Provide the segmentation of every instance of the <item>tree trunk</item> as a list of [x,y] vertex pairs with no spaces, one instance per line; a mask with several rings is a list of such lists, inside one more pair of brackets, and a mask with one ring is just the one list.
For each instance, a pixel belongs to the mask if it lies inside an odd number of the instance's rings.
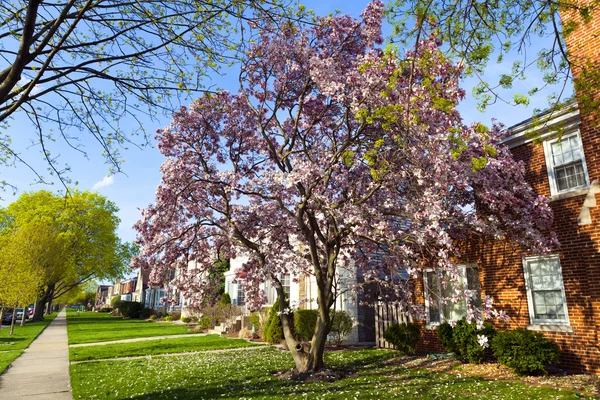
[[0,331],[2,328],[2,320],[4,312],[4,307],[3,307],[1,308],[0,309]]
[[46,314],[50,314],[52,311],[52,303],[54,295],[55,289],[55,284],[49,286],[50,291],[49,292],[46,301],[47,299],[47,303]]
[[11,336],[13,336],[14,332],[14,327],[16,318],[17,310],[17,305],[15,304],[13,308],[13,313],[11,322],[10,335]]
[[26,317],[28,312],[28,308],[24,306],[23,308],[23,312],[22,317],[21,324],[22,328],[25,324]]
[[34,315],[31,322],[42,321],[43,319],[44,311],[49,298],[53,295],[54,284],[52,284],[47,287],[43,295],[36,301],[34,311]]
[[329,316],[328,309],[326,309],[319,304],[319,309],[317,322],[311,343],[301,343],[296,340],[293,330],[292,319],[292,314],[285,314],[286,305],[283,289],[279,282],[275,280],[275,286],[278,294],[280,313],[284,336],[286,344],[296,364],[296,369],[298,373],[305,373],[316,372],[324,367],[324,352],[327,335],[329,331]]
[[46,310],[46,314],[51,314],[52,310],[52,297],[50,297],[47,303]]

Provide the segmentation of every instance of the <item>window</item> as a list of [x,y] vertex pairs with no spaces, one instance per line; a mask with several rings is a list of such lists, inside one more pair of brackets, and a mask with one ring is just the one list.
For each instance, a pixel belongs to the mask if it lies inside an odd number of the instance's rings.
[[587,187],[589,183],[583,148],[579,132],[570,135],[566,135],[561,138],[548,141],[544,143],[546,162],[548,170],[550,186],[552,195]]
[[237,305],[240,306],[244,305],[245,303],[245,295],[244,290],[243,281],[238,279],[237,288],[238,288],[237,293]]
[[285,274],[282,276],[281,283],[283,288],[288,298],[289,298],[290,294],[290,274]]
[[530,257],[524,258],[524,268],[530,318],[532,324],[542,324],[565,325],[569,325],[567,308],[559,256],[554,254],[553,256],[535,257]]
[[[428,324],[438,324],[444,321],[455,320],[459,320],[466,316],[467,306],[467,300],[463,299],[457,303],[450,301],[443,302],[441,298],[452,298],[455,294],[454,288],[448,283],[445,287],[441,284],[440,279],[435,271],[431,270],[425,272],[425,301],[427,320]],[[462,270],[461,285],[461,290],[472,290],[476,292],[475,298],[472,303],[476,308],[481,306],[479,278],[477,264],[457,266]]]

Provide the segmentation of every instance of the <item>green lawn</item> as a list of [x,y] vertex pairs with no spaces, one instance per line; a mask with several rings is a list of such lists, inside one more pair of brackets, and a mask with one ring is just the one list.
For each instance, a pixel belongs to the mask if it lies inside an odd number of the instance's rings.
[[26,322],[25,326],[16,325],[15,327],[13,336],[9,336],[10,328],[4,328],[0,330],[0,374],[17,358],[21,355],[24,349],[28,347],[31,343],[51,321],[55,318],[58,313],[56,312],[49,315],[46,315],[44,321],[38,322]]
[[94,360],[121,357],[177,353],[233,348],[257,346],[243,339],[235,339],[223,338],[218,335],[204,335],[195,337],[175,338],[152,340],[128,343],[111,344],[94,346],[76,347],[70,348],[70,361]]
[[122,317],[114,317],[107,313],[83,312],[77,317],[76,312],[69,310],[67,316],[69,344],[101,342],[125,339],[167,335],[187,334],[195,332],[188,332],[188,328],[183,325],[175,325],[142,320],[123,319]]
[[327,353],[327,362],[330,366],[347,368],[350,372],[347,378],[333,382],[303,383],[281,379],[272,374],[277,371],[291,369],[293,364],[289,353],[267,348],[240,352],[211,353],[137,360],[93,362],[71,365],[70,370],[74,399],[208,399],[271,398],[348,399],[359,398],[386,399],[390,398],[417,399],[576,399],[585,397],[568,391],[528,386],[521,383],[498,381],[487,381],[481,378],[465,377],[423,369],[411,369],[385,362],[395,354],[386,350],[368,350]]

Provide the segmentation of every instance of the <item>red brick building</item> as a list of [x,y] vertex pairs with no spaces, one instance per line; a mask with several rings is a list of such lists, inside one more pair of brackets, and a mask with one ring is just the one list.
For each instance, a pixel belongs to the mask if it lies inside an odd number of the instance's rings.
[[[524,328],[541,332],[560,346],[562,366],[600,374],[600,206],[597,194],[600,190],[600,131],[598,110],[587,106],[591,100],[600,100],[600,88],[589,87],[577,93],[577,100],[570,103],[559,112],[549,113],[521,123],[511,128],[511,135],[504,142],[512,151],[516,159],[524,163],[527,173],[526,178],[538,193],[548,197],[554,213],[554,229],[561,244],[560,248],[548,255],[540,256],[525,253],[507,243],[494,243],[490,242],[471,244],[465,265],[465,285],[493,298],[496,308],[506,311],[511,320],[496,327],[506,329]],[[585,79],[582,73],[585,65],[600,65],[600,13],[597,9],[591,23],[581,25],[566,40],[576,84],[578,79]],[[464,313],[464,305],[445,305],[431,300],[430,291],[438,292],[442,291],[434,274],[425,274],[423,287],[415,295],[425,302],[427,319],[420,351],[441,351],[435,328],[441,319],[459,319]],[[563,13],[562,19],[578,18],[575,13]]]

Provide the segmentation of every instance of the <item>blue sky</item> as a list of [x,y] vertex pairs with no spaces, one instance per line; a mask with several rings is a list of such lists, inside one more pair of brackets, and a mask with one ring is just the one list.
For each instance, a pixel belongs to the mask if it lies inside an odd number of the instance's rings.
[[[69,177],[78,182],[77,188],[81,190],[95,190],[115,202],[120,209],[119,215],[121,222],[118,233],[123,240],[134,240],[135,236],[132,226],[140,216],[140,209],[153,202],[155,190],[161,179],[159,168],[164,159],[155,147],[140,150],[134,147],[122,151],[125,161],[123,167],[124,173],[108,177],[108,166],[104,163],[99,145],[87,134],[81,133],[81,144],[85,146],[89,159],[60,142],[55,143],[54,154],[60,153],[62,162],[67,162],[73,170]],[[470,90],[478,81],[474,78],[462,83],[467,92],[467,98],[459,107],[466,123],[477,121],[489,124],[492,117],[509,126],[531,117],[533,108],[545,108],[547,104],[546,96],[550,92],[542,92],[531,99],[531,104],[528,108],[497,104],[491,105],[484,114],[476,110],[475,103]],[[15,197],[10,192],[0,193],[3,199],[0,204],[5,205],[15,200],[21,192],[43,189],[56,190],[61,188],[57,182],[54,186],[32,185],[35,177],[23,164],[13,168],[0,170],[0,178],[18,186],[18,191]],[[12,136],[14,144],[38,170],[45,172],[46,166],[36,150],[28,149],[30,138],[34,137],[35,133],[29,121],[17,115],[8,132]],[[310,0],[302,2],[321,16],[337,9],[357,17],[366,4],[367,0],[343,1],[339,0],[319,1]],[[213,83],[222,88],[236,92],[237,76],[234,69],[229,74],[223,77],[212,76]],[[503,65],[490,64],[486,78],[490,81],[497,80],[500,72],[509,71],[513,60],[508,57]],[[146,121],[146,128],[151,134],[158,128],[168,125],[169,117],[160,117],[159,122]],[[527,77],[528,88],[538,83],[542,85],[541,75],[532,68]],[[122,127],[133,131],[133,125],[128,127],[126,120]],[[523,89],[517,86],[515,92]]]

